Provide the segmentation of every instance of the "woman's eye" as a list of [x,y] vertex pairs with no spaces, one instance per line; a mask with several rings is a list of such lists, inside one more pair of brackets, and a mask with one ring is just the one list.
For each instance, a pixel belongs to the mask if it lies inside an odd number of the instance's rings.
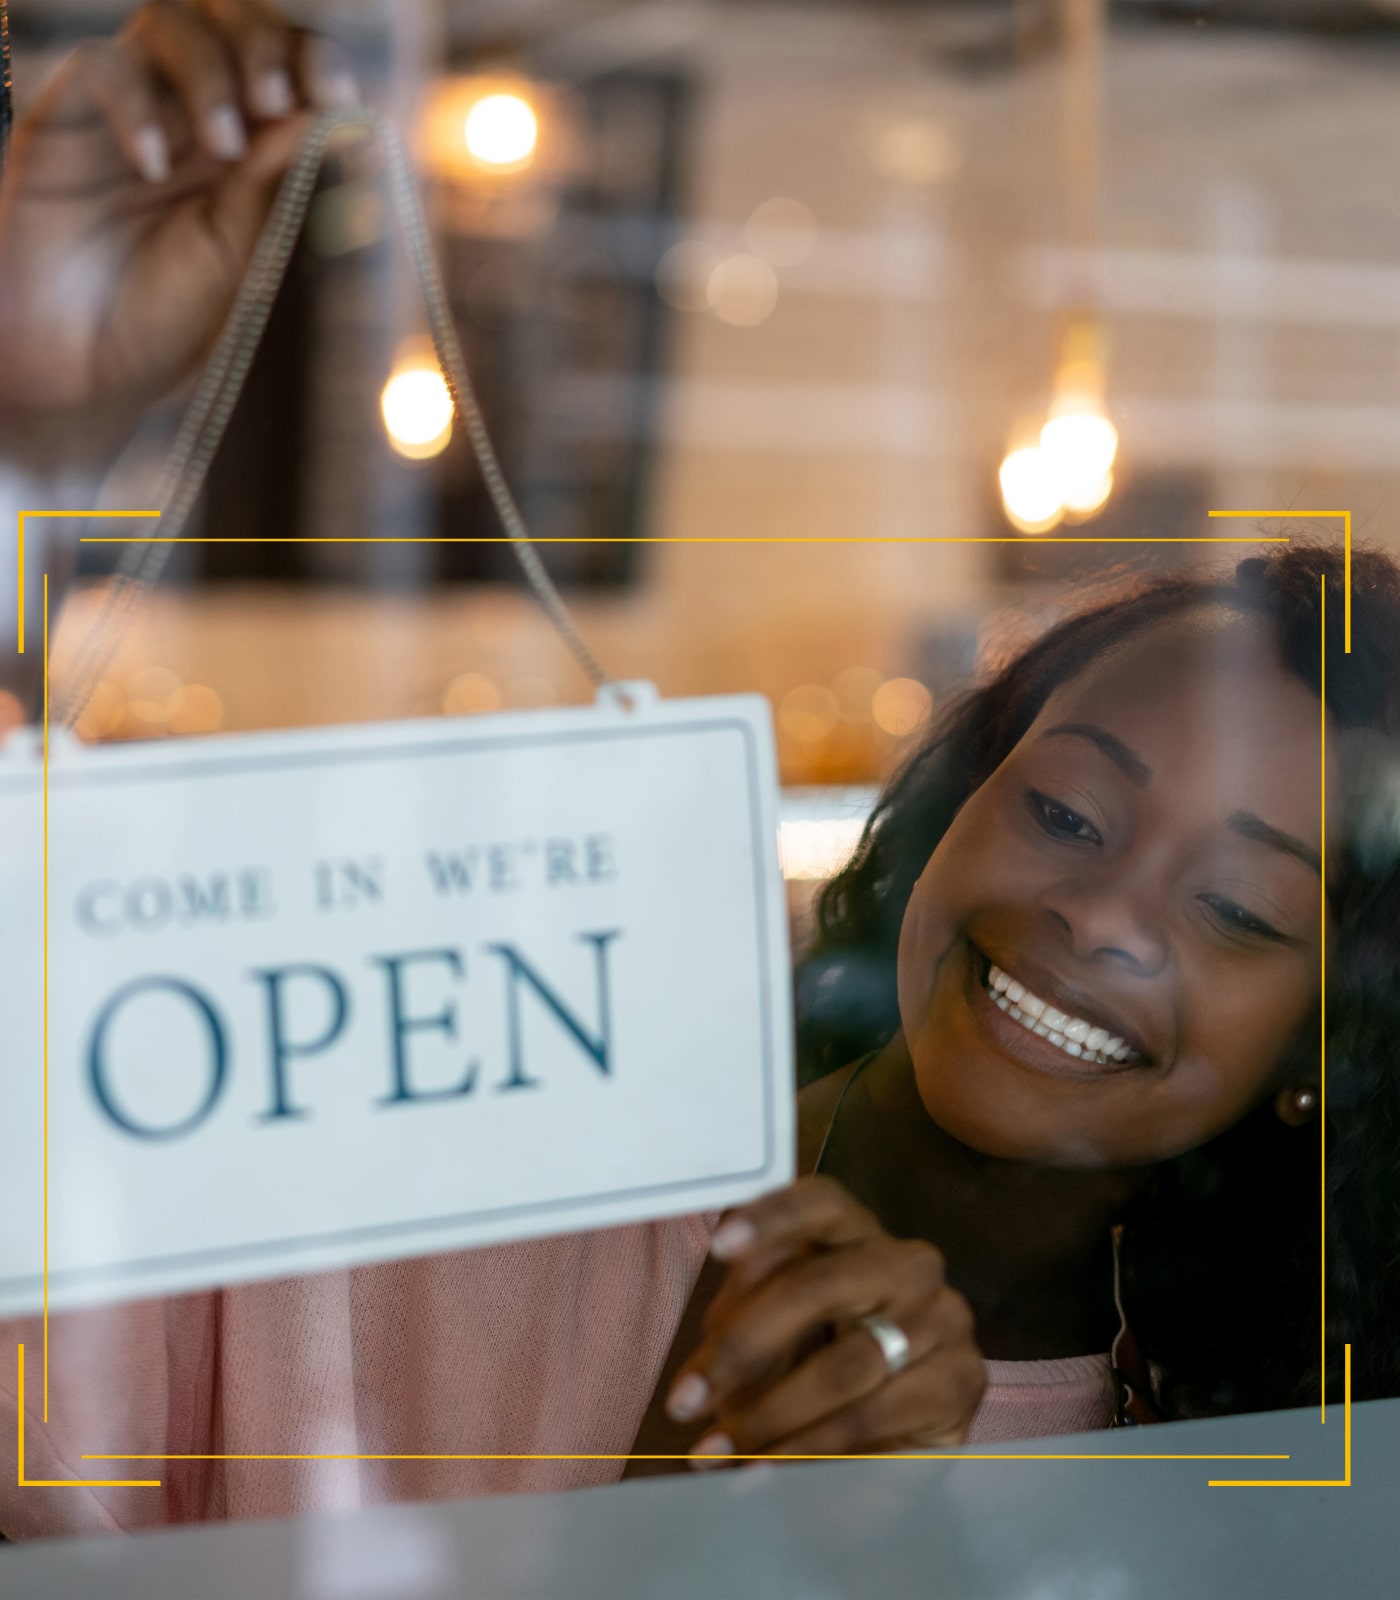
[[1034,811],[1042,826],[1054,837],[1082,842],[1095,843],[1102,842],[1099,834],[1090,822],[1066,806],[1037,791],[1031,790],[1029,796]]
[[1203,894],[1198,897],[1212,912],[1217,920],[1233,931],[1240,932],[1284,943],[1287,936],[1245,908],[1223,896],[1212,894]]

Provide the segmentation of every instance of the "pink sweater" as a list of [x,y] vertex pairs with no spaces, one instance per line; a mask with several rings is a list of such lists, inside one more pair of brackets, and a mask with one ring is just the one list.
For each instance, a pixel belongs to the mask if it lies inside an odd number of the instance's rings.
[[[421,1455],[625,1455],[631,1447],[707,1249],[705,1219],[687,1218],[50,1316],[50,1421],[42,1424],[42,1330],[38,1318],[0,1326],[0,1529],[13,1538],[142,1528],[191,1520],[286,1515],[395,1501],[552,1490],[610,1483],[622,1476],[623,1461],[421,1460]],[[989,1388],[972,1426],[971,1442],[1025,1438],[1108,1426],[1114,1394],[1107,1355],[1058,1361],[989,1363]],[[29,1488],[16,1486],[16,1349],[26,1344],[26,1476],[31,1479],[159,1477],[161,1488]],[[82,1454],[118,1451],[160,1454],[396,1455],[393,1461],[82,1461]]]

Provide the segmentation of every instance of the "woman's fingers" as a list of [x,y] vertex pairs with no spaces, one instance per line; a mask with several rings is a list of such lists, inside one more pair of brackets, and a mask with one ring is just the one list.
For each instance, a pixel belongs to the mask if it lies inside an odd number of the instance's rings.
[[878,1220],[841,1185],[829,1177],[809,1177],[725,1214],[712,1240],[711,1251],[719,1260],[738,1261],[757,1248],[776,1249],[800,1246],[838,1247],[876,1236],[882,1232]]
[[[115,41],[82,44],[74,52],[29,121],[44,133],[66,136],[47,158],[41,151],[31,180],[42,189],[66,176],[83,190],[118,181],[122,164],[150,183],[163,183],[196,150],[227,165],[244,160],[252,146],[302,112],[359,103],[361,94],[345,53],[331,40],[290,27],[272,6],[247,0],[155,0],[136,11]],[[66,169],[56,177],[48,170],[56,164]]]
[[363,98],[360,86],[347,54],[341,45],[327,36],[303,30],[293,30],[294,59],[298,84],[307,103],[320,111],[360,105]]
[[212,30],[225,39],[238,66],[243,102],[256,117],[273,120],[291,115],[299,106],[294,66],[294,37],[291,28],[271,8],[241,0],[194,0],[195,8]]
[[361,100],[360,88],[346,53],[333,39],[291,25],[268,0],[193,0],[203,17],[229,40],[240,65],[246,102],[255,115],[270,119],[285,117],[300,109],[330,109],[356,104]]
[[[92,116],[94,108],[104,121],[127,164],[149,182],[161,183],[171,175],[171,150],[161,123],[161,110],[156,85],[141,63],[121,44],[91,42],[79,46],[68,59],[62,77],[56,81],[47,105],[38,113],[45,126],[54,131],[69,131],[80,136],[100,133],[100,125]],[[107,180],[121,176],[114,165]]]
[[[986,1383],[969,1305],[946,1281],[942,1256],[923,1240],[896,1240],[838,1182],[813,1177],[726,1214],[712,1239],[712,1253],[731,1264],[729,1277],[706,1318],[704,1341],[673,1383],[667,1407],[676,1421],[713,1420],[692,1452],[696,1463],[759,1454],[843,1454],[882,1451],[899,1442],[931,1446],[960,1442]],[[908,1341],[908,1365],[891,1374],[883,1349],[860,1319],[877,1314],[892,1319]]]
[[885,1237],[876,1218],[832,1178],[809,1176],[780,1191],[725,1213],[711,1242],[711,1253],[731,1268],[705,1319],[706,1330],[714,1326],[764,1279],[793,1260],[821,1248]]
[[[931,1347],[935,1334],[924,1309],[934,1302],[943,1283],[941,1258],[932,1247],[920,1241],[897,1241],[883,1235],[868,1243],[807,1256],[770,1275],[713,1327],[678,1379],[676,1390],[687,1375],[695,1374],[706,1387],[706,1411],[723,1413],[732,1402],[751,1391],[800,1353],[802,1346],[831,1324],[844,1324],[879,1311],[898,1316],[917,1356]],[[698,1398],[701,1390],[692,1383],[684,1392]]]
[[[900,1383],[906,1374],[920,1372],[925,1383],[937,1386],[929,1371],[951,1365],[957,1368],[971,1339],[971,1314],[961,1296],[946,1288],[931,1300],[914,1301],[892,1318],[910,1340],[910,1364],[900,1373],[891,1376],[882,1350],[870,1332],[859,1325],[845,1327],[833,1342],[814,1352],[797,1370],[765,1392],[732,1410],[721,1408],[717,1427],[739,1455],[766,1452],[791,1439],[804,1437],[816,1427],[844,1416],[843,1426],[867,1448],[876,1448],[888,1436],[868,1431],[870,1403],[885,1388],[899,1383],[904,1397],[913,1392]],[[938,1418],[901,1412],[907,1425],[902,1436],[909,1436],[910,1426],[935,1424]]]
[[[838,1247],[890,1242],[873,1215],[831,1178],[810,1177],[725,1214],[711,1239],[711,1254],[731,1265],[727,1279],[704,1319],[706,1341],[677,1376],[668,1398],[668,1412],[677,1420],[689,1420],[712,1411],[718,1398],[740,1385],[758,1381],[769,1363],[784,1355],[792,1357],[801,1333],[810,1333],[823,1320],[810,1309],[810,1296],[820,1297]],[[751,1336],[749,1322],[734,1336],[731,1324],[757,1290],[782,1282],[796,1267],[812,1267],[803,1280],[809,1299],[798,1312],[799,1327],[782,1308],[782,1291],[764,1303],[777,1307],[778,1328]],[[709,1370],[717,1349],[720,1340],[718,1372]]]
[[[715,1427],[738,1454],[763,1452],[779,1441],[795,1435],[874,1393],[890,1377],[884,1357],[874,1338],[858,1324],[839,1334],[835,1341],[818,1349],[791,1374],[738,1408],[720,1407]],[[703,1440],[698,1451],[708,1454]]]
[[950,1351],[940,1351],[907,1368],[873,1390],[809,1426],[803,1427],[754,1452],[772,1456],[847,1455],[884,1452],[894,1448],[950,1448],[962,1443],[986,1386],[985,1366],[970,1341]]
[[702,1331],[707,1334],[724,1321],[739,1303],[767,1278],[811,1252],[789,1248],[779,1249],[756,1248],[748,1252],[743,1259],[730,1264],[719,1290],[706,1309],[702,1319]]
[[[146,75],[151,98],[163,88],[173,95],[188,121],[194,143],[224,163],[243,160],[252,134],[260,124],[282,121],[305,109],[325,109],[357,103],[360,93],[347,57],[334,42],[290,26],[273,6],[254,0],[154,0],[136,12],[120,37],[119,46],[136,69]],[[155,149],[151,128],[159,134],[159,119],[151,119],[141,133],[142,149]],[[151,162],[137,167],[144,174]]]
[[196,142],[212,157],[227,162],[239,161],[247,152],[248,128],[241,86],[231,42],[192,8],[172,0],[156,0],[137,11],[119,39],[136,60],[154,68],[176,96],[187,117]]
[[[70,453],[77,433],[66,417],[84,412],[94,417],[94,452],[124,435],[135,411],[184,380],[225,319],[281,182],[319,106],[341,103],[346,91],[345,60],[292,28],[264,0],[156,0],[133,10],[116,41],[83,47],[62,65],[31,111],[17,124],[4,175],[5,237],[0,242],[0,398],[31,422],[35,447]],[[52,263],[80,255],[84,271],[55,275]]]

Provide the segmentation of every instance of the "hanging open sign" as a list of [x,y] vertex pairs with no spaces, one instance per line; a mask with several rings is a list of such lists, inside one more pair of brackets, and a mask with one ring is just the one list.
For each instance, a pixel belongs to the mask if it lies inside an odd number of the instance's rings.
[[[197,1288],[722,1207],[791,1180],[793,1083],[785,904],[777,857],[775,767],[768,704],[757,696],[670,702],[636,692],[579,710],[221,738],[190,744],[55,753],[48,778],[48,1288],[53,1307]],[[0,1316],[37,1309],[43,1284],[45,984],[42,772],[35,763],[0,759],[1,1014],[5,1019]]]

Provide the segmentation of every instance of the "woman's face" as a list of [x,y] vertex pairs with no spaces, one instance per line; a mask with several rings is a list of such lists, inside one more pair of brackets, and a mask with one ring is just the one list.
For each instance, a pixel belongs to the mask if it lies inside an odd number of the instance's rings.
[[899,1005],[921,1098],[934,1121],[962,1142],[993,1156],[1077,1166],[1135,1166],[1168,1158],[1210,1140],[1276,1090],[1279,1062],[1313,1009],[1319,990],[1322,920],[1319,867],[1322,838],[1319,700],[1280,665],[1262,621],[1211,606],[1143,630],[1054,692],[1031,728],[989,780],[966,802],[917,881],[903,922],[898,955]]

